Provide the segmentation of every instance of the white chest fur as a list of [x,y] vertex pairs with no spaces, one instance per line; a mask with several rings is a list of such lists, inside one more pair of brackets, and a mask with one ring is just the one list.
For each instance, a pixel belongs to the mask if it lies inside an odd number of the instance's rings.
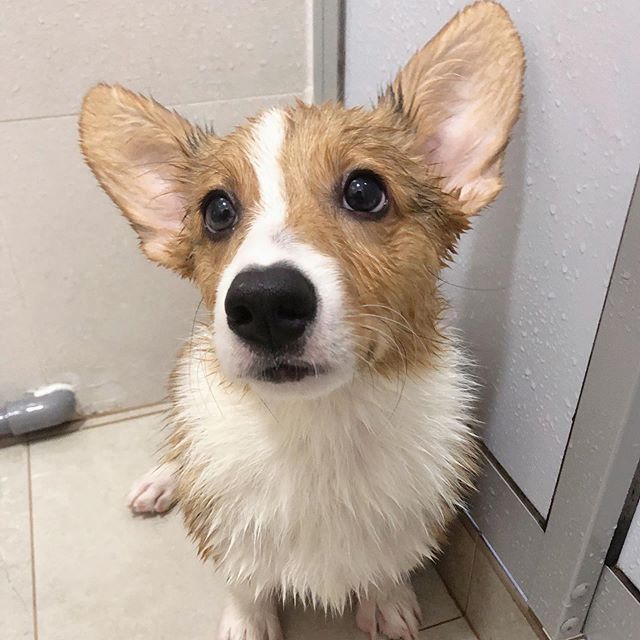
[[459,354],[451,347],[438,368],[404,380],[386,380],[366,375],[328,396],[312,400],[276,401],[259,398],[254,392],[226,385],[192,353],[180,365],[174,397],[180,421],[186,426],[180,462],[184,471],[181,489],[185,503],[191,502],[205,520],[204,546],[214,548],[218,568],[230,582],[249,581],[256,592],[274,591],[316,601],[322,606],[340,609],[352,593],[399,578],[436,551],[442,528],[470,481],[474,464],[474,442],[468,424],[471,396]]

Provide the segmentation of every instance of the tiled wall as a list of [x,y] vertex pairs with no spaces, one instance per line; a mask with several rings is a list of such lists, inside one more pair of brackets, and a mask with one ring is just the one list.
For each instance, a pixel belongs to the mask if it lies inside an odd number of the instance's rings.
[[153,96],[200,122],[211,121],[220,133],[261,107],[309,95],[308,25],[309,3],[281,0],[226,2],[222,0],[114,2],[39,0],[32,3],[5,3],[0,28],[0,70],[4,97],[0,103],[0,280],[0,405],[27,388],[58,381],[74,383],[84,414],[155,402],[164,396],[164,382],[181,340],[189,334],[198,297],[190,285],[146,262],[137,250],[136,238],[84,166],[77,143],[77,114],[83,93],[96,81],[116,81]]

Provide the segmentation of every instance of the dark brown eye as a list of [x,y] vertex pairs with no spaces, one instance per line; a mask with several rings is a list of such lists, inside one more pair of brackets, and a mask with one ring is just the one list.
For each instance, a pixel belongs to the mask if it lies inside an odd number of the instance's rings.
[[382,180],[372,172],[363,170],[358,170],[350,174],[346,179],[343,190],[343,207],[353,212],[361,214],[370,219],[379,219],[386,213],[388,206],[388,198]]
[[236,207],[230,195],[221,190],[214,190],[207,195],[202,201],[201,208],[205,227],[209,234],[214,237],[219,236],[228,232],[235,226],[238,216]]

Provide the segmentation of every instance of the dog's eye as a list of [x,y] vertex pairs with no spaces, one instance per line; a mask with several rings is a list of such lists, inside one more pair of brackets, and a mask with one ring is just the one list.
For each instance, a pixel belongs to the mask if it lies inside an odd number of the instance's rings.
[[346,179],[343,190],[343,207],[353,212],[365,214],[370,218],[379,219],[386,213],[388,206],[388,198],[383,184],[380,178],[370,171],[358,170],[350,174]]
[[231,230],[237,221],[238,216],[236,208],[230,195],[221,190],[216,190],[209,193],[202,201],[201,209],[206,230],[213,236],[219,236]]

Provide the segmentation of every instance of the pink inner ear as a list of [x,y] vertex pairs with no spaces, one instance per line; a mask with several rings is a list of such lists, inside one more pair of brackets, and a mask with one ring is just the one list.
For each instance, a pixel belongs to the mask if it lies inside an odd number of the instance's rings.
[[140,181],[140,195],[136,218],[140,223],[137,229],[144,251],[149,258],[162,262],[170,257],[172,246],[182,227],[185,208],[182,196],[173,190],[176,186],[154,173],[148,173]]
[[460,190],[462,198],[466,192],[482,190],[483,179],[493,177],[494,173],[486,163],[493,153],[498,141],[495,125],[488,123],[481,103],[473,100],[465,103],[460,101],[457,108],[451,109],[451,115],[442,122],[434,134],[427,139],[425,147],[429,162],[439,165],[439,171],[444,179],[445,189],[449,191]]
[[158,235],[168,234],[173,235],[181,229],[185,210],[184,201],[181,195],[175,191],[176,185],[165,179],[157,171],[151,171],[142,175],[138,179],[142,198],[148,198],[148,205],[138,201],[136,209],[141,223],[147,228],[152,230]]

